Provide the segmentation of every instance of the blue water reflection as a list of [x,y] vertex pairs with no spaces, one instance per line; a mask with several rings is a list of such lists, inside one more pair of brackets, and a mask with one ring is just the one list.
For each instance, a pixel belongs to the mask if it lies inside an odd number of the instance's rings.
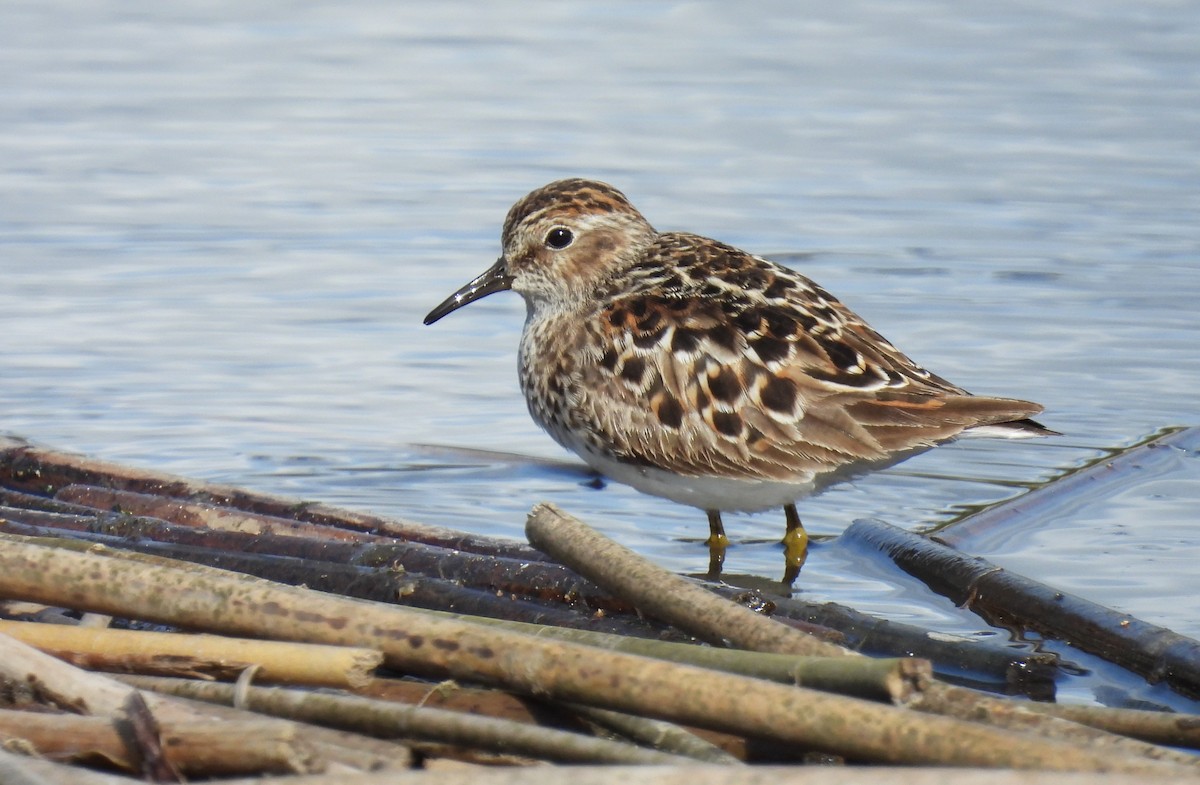
[[[461,5],[356,1],[334,6],[8,3],[0,12],[0,428],[44,443],[211,479],[517,538],[530,505],[548,498],[677,571],[703,570],[703,515],[615,485],[600,490],[528,420],[516,386],[514,353],[524,311],[517,296],[493,297],[428,329],[419,323],[429,308],[495,258],[500,221],[513,199],[556,176],[591,175],[617,183],[659,228],[695,230],[789,262],[827,286],[919,361],[975,391],[1038,399],[1062,439],[1018,444],[976,441],[949,446],[801,504],[811,531],[834,536],[855,517],[881,517],[914,529],[946,522],[961,508],[1002,500],[1168,425],[1195,424],[1200,352],[1200,104],[1195,99],[1200,20],[1189,6],[1102,2],[1063,8],[917,2],[735,6],[673,3]],[[1023,570],[1199,637],[1195,468],[1107,505],[1085,507],[992,547]],[[801,579],[805,593],[969,633],[979,622],[911,588],[888,568],[822,543]],[[776,576],[779,515],[730,516],[731,570]]]

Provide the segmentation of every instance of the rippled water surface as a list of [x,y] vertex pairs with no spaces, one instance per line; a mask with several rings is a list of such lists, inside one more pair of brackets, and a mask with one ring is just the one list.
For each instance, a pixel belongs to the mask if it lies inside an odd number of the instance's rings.
[[[547,498],[677,571],[703,570],[703,514],[614,485],[602,488],[530,422],[515,382],[515,350],[525,309],[516,295],[498,295],[425,329],[426,310],[495,259],[503,212],[526,191],[558,176],[588,175],[614,182],[659,228],[698,231],[789,263],[821,282],[922,363],[974,391],[1037,399],[1062,438],[1018,443],[977,440],[947,446],[801,503],[810,531],[830,537],[861,516],[922,530],[1050,480],[1166,427],[1197,424],[1200,357],[1200,15],[1191,4],[1100,2],[1070,8],[964,3],[732,4],[389,4],[5,2],[0,17],[0,430],[106,458],[498,535],[520,537],[529,506]],[[976,551],[1014,569],[1193,636],[1200,636],[1200,471],[1195,453],[1182,452],[1172,472],[993,537]],[[883,561],[828,539],[817,545],[798,586],[803,592],[953,632],[984,628]],[[728,516],[730,572],[778,576],[781,515]],[[1171,704],[1169,693],[1129,681],[1131,695]],[[1060,695],[1091,699],[1088,681],[1061,685]]]

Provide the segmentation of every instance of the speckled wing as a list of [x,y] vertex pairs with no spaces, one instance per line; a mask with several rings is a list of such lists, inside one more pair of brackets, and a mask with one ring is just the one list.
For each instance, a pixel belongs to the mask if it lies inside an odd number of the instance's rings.
[[586,337],[575,360],[576,379],[571,416],[575,427],[596,435],[593,442],[621,460],[692,475],[785,480],[816,475],[850,465],[887,462],[891,455],[934,445],[971,427],[1021,420],[1042,409],[1030,402],[974,396],[913,363],[830,294],[796,272],[714,241],[685,234],[664,234],[630,273],[625,291],[611,291],[585,327]]

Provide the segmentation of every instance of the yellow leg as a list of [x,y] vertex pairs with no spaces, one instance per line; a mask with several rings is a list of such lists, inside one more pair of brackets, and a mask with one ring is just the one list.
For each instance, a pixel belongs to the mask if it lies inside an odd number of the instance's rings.
[[724,548],[729,545],[729,541],[724,530],[719,510],[706,510],[710,531],[710,536],[706,542],[711,547],[717,547]]
[[707,510],[707,514],[710,530],[710,535],[706,542],[710,552],[710,559],[708,575],[709,579],[716,579],[721,575],[726,549],[730,543],[725,533],[719,510]]
[[786,504],[784,508],[787,523],[785,534],[782,541],[785,554],[785,564],[784,583],[790,586],[794,582],[807,558],[809,537],[804,528],[794,504]]

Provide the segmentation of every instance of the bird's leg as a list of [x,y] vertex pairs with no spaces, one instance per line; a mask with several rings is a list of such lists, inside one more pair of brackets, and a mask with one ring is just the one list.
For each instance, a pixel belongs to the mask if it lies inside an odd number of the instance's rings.
[[794,504],[785,504],[784,508],[786,519],[786,531],[782,541],[785,553],[785,564],[784,583],[790,586],[796,578],[807,557],[809,537],[804,528]]
[[710,535],[706,542],[710,552],[710,559],[708,576],[711,580],[720,577],[725,556],[725,552],[729,542],[724,530],[719,510],[706,510],[710,531]]

